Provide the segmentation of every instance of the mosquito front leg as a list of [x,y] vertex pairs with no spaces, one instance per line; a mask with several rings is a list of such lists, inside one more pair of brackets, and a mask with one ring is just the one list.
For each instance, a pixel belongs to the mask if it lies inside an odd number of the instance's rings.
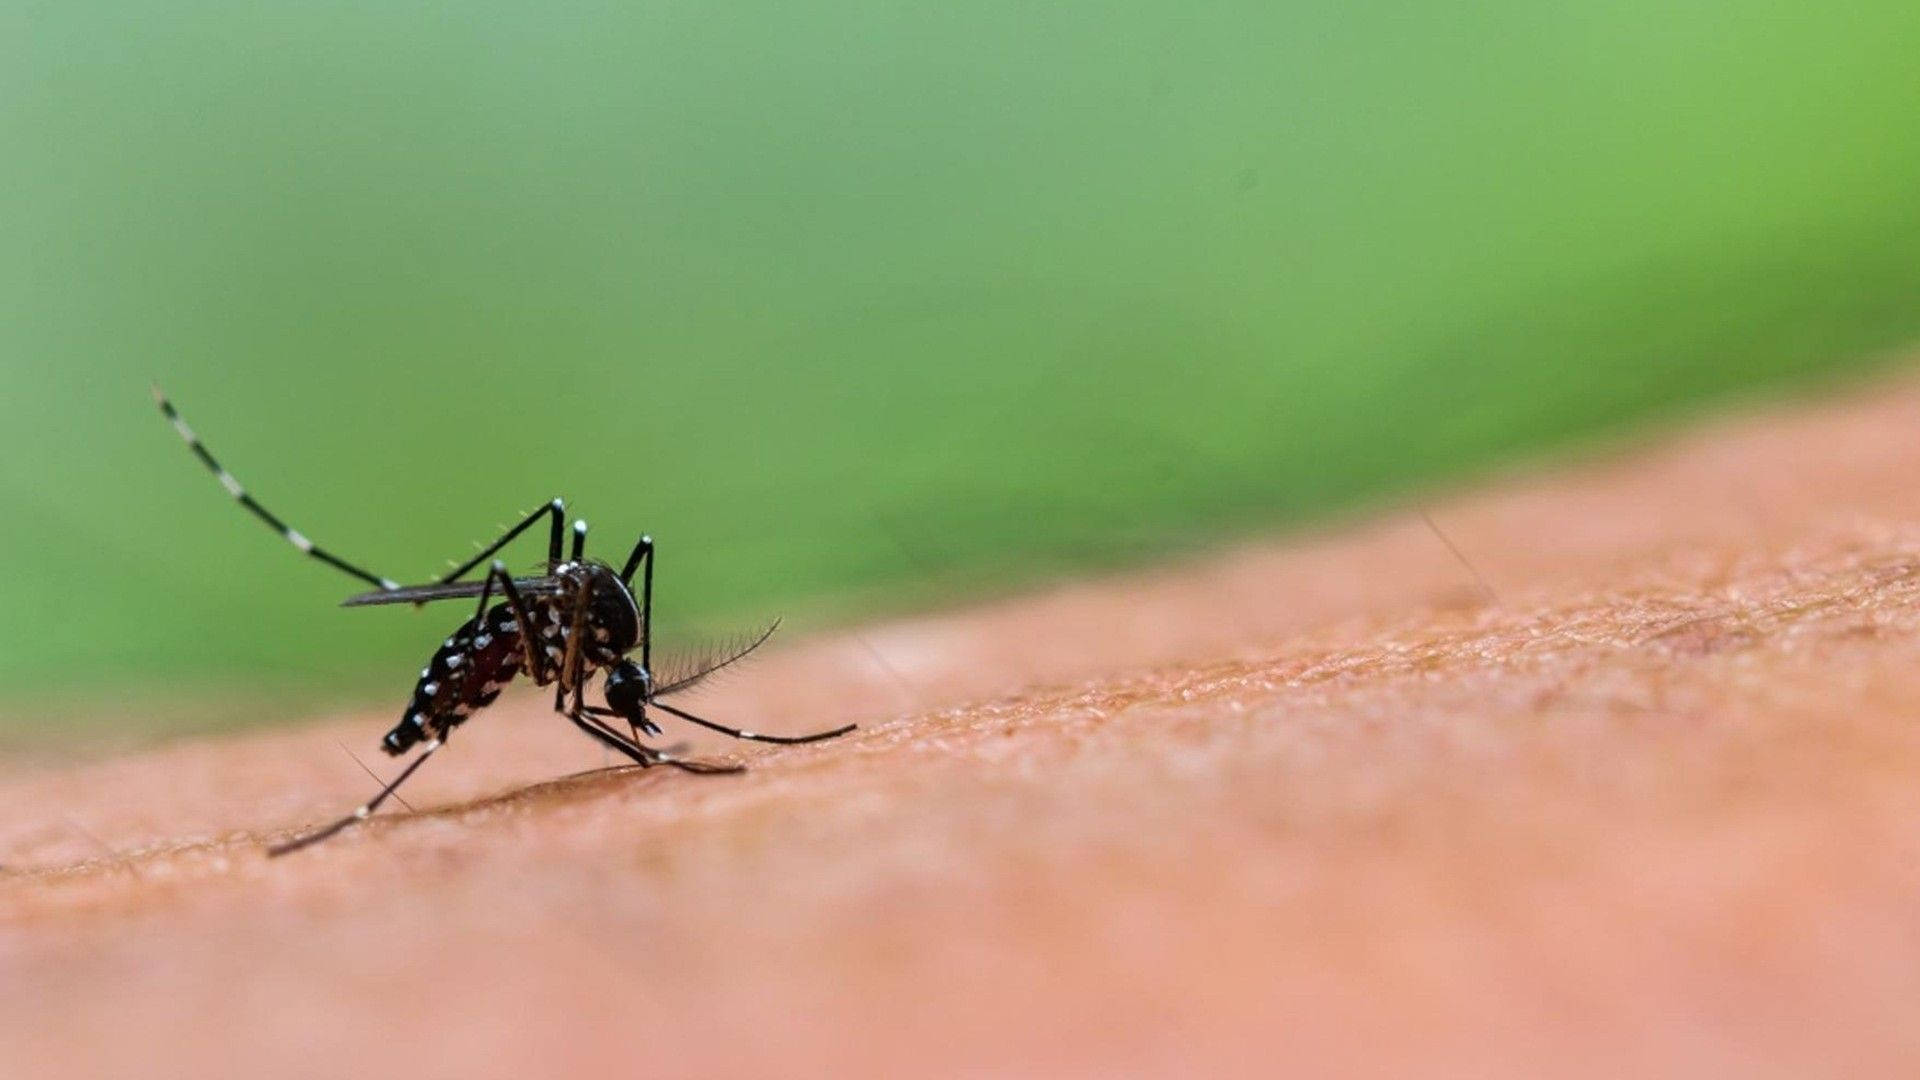
[[642,717],[637,721],[632,717],[613,709],[586,705],[580,711],[596,717],[616,718],[624,720],[629,725],[631,737],[637,741],[643,733],[649,736],[659,737],[664,732],[649,719]]
[[635,571],[644,564],[643,582],[639,606],[641,625],[640,649],[642,653],[641,664],[647,671],[651,672],[651,612],[653,592],[654,544],[650,536],[642,534],[627,560],[621,573],[621,580],[630,586]]
[[745,766],[718,764],[674,757],[625,738],[583,713],[563,713],[577,727],[591,737],[645,768],[662,763],[690,773],[710,775],[745,772]]

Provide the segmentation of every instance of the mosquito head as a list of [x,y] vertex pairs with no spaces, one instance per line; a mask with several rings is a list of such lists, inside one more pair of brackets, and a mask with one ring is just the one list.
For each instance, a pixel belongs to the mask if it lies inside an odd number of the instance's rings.
[[640,728],[651,734],[658,734],[660,730],[646,718],[646,706],[653,696],[654,686],[651,674],[637,662],[627,659],[617,664],[607,672],[603,692],[607,705]]
[[653,681],[650,673],[637,662],[628,658],[608,670],[605,681],[604,694],[609,707],[626,715],[633,715],[643,707],[653,694]]

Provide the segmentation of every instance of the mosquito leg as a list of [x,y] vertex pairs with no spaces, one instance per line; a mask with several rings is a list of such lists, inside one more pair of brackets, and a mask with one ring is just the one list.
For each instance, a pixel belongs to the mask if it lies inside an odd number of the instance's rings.
[[533,678],[537,685],[544,685],[548,680],[542,659],[535,646],[536,631],[528,607],[502,562],[496,559],[490,570],[490,580],[498,580],[509,605],[514,614],[528,675]]
[[573,611],[566,634],[566,647],[558,668],[558,688],[556,692],[555,711],[565,713],[564,697],[570,690],[578,694],[585,680],[585,653],[582,641],[586,632],[590,601],[587,591],[583,587],[574,599]]
[[388,798],[445,743],[444,737],[436,737],[425,744],[423,752],[391,781],[384,785],[378,794],[347,816],[322,829],[269,848],[267,854],[271,857],[282,856],[318,843],[369,817]]
[[549,519],[548,572],[561,561],[564,508],[563,500],[556,498],[530,514],[493,543],[468,560],[437,580],[440,585],[455,581],[497,553],[544,517]]
[[625,716],[615,710],[587,705],[584,699],[585,679],[575,686],[572,713],[596,716],[617,717],[626,721],[632,741],[638,745],[643,730],[648,734],[655,736],[662,734],[661,729],[643,716],[637,725],[632,717]]
[[[376,783],[385,783],[378,774],[347,747],[345,743],[336,741],[336,745]],[[416,808],[396,793],[393,797],[398,802],[409,812],[417,812]]]
[[627,722],[633,739],[637,741],[643,733],[650,736],[658,736],[663,734],[662,730],[650,720],[642,718],[636,726],[634,719],[616,710],[588,705],[580,705],[578,711],[597,717],[618,718]]
[[640,645],[642,652],[641,666],[651,673],[651,611],[653,592],[654,544],[650,536],[641,535],[621,571],[621,579],[630,586],[635,572],[644,562],[643,586],[640,605],[641,627]]
[[[562,680],[556,690],[555,711],[564,714],[571,712],[585,712],[587,707],[584,702],[584,686],[589,677],[582,669],[573,681]],[[574,696],[570,709],[566,702],[568,692]]]
[[616,732],[583,714],[567,713],[567,718],[591,737],[644,767],[665,764],[690,773],[710,775],[744,772],[746,767],[739,765],[723,765],[673,757],[622,737]]
[[706,720],[655,699],[647,703],[652,707],[661,709],[684,720],[737,739],[787,745],[810,743],[833,738],[849,733],[857,728],[857,724],[849,724],[835,729],[799,736],[777,736],[761,734],[733,728]]
[[246,510],[278,533],[296,549],[342,572],[383,590],[394,590],[400,587],[396,582],[360,568],[319,547],[303,534],[289,526],[251,497],[241,485],[211,454],[156,385],[152,393],[163,415],[172,425],[194,454],[216,477],[229,494]]
[[486,619],[493,587],[496,577],[502,576],[503,568],[497,559],[483,582],[473,623],[476,634],[484,633],[486,625]]
[[620,575],[623,581],[630,585],[636,569],[641,563],[651,555],[654,546],[650,536],[643,534],[638,540],[624,565]]

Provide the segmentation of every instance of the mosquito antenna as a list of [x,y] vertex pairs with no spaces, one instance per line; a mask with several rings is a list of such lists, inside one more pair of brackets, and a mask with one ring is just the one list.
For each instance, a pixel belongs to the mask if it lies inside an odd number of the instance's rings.
[[1425,508],[1417,508],[1418,515],[1431,532],[1475,581],[1485,603],[1494,604],[1499,603],[1499,597],[1488,581],[1458,547],[1438,525]]
[[[656,687],[652,696],[657,697],[689,690],[715,673],[744,659],[765,643],[780,626],[780,620],[776,619],[755,637],[730,648],[724,648],[717,654],[698,654],[683,661],[687,673],[673,672],[670,680]],[[681,667],[682,663],[670,662],[665,667]]]
[[296,549],[347,574],[383,590],[399,589],[399,585],[392,580],[369,572],[345,561],[319,547],[303,534],[288,525],[252,498],[233,475],[226,470],[210,453],[157,385],[150,388],[162,413],[194,454],[216,477],[228,493],[248,511],[279,534]]

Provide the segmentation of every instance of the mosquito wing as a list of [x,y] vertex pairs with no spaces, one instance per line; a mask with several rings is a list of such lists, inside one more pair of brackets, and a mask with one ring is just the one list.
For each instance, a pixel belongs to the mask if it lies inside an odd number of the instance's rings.
[[[365,606],[404,603],[421,603],[450,599],[472,599],[480,596],[485,586],[485,581],[463,581],[453,583],[406,586],[390,590],[375,590],[351,596],[342,602],[343,607]],[[523,595],[553,595],[561,592],[562,586],[557,579],[545,576],[513,579],[516,589]],[[504,600],[504,593],[498,590],[493,591]]]

